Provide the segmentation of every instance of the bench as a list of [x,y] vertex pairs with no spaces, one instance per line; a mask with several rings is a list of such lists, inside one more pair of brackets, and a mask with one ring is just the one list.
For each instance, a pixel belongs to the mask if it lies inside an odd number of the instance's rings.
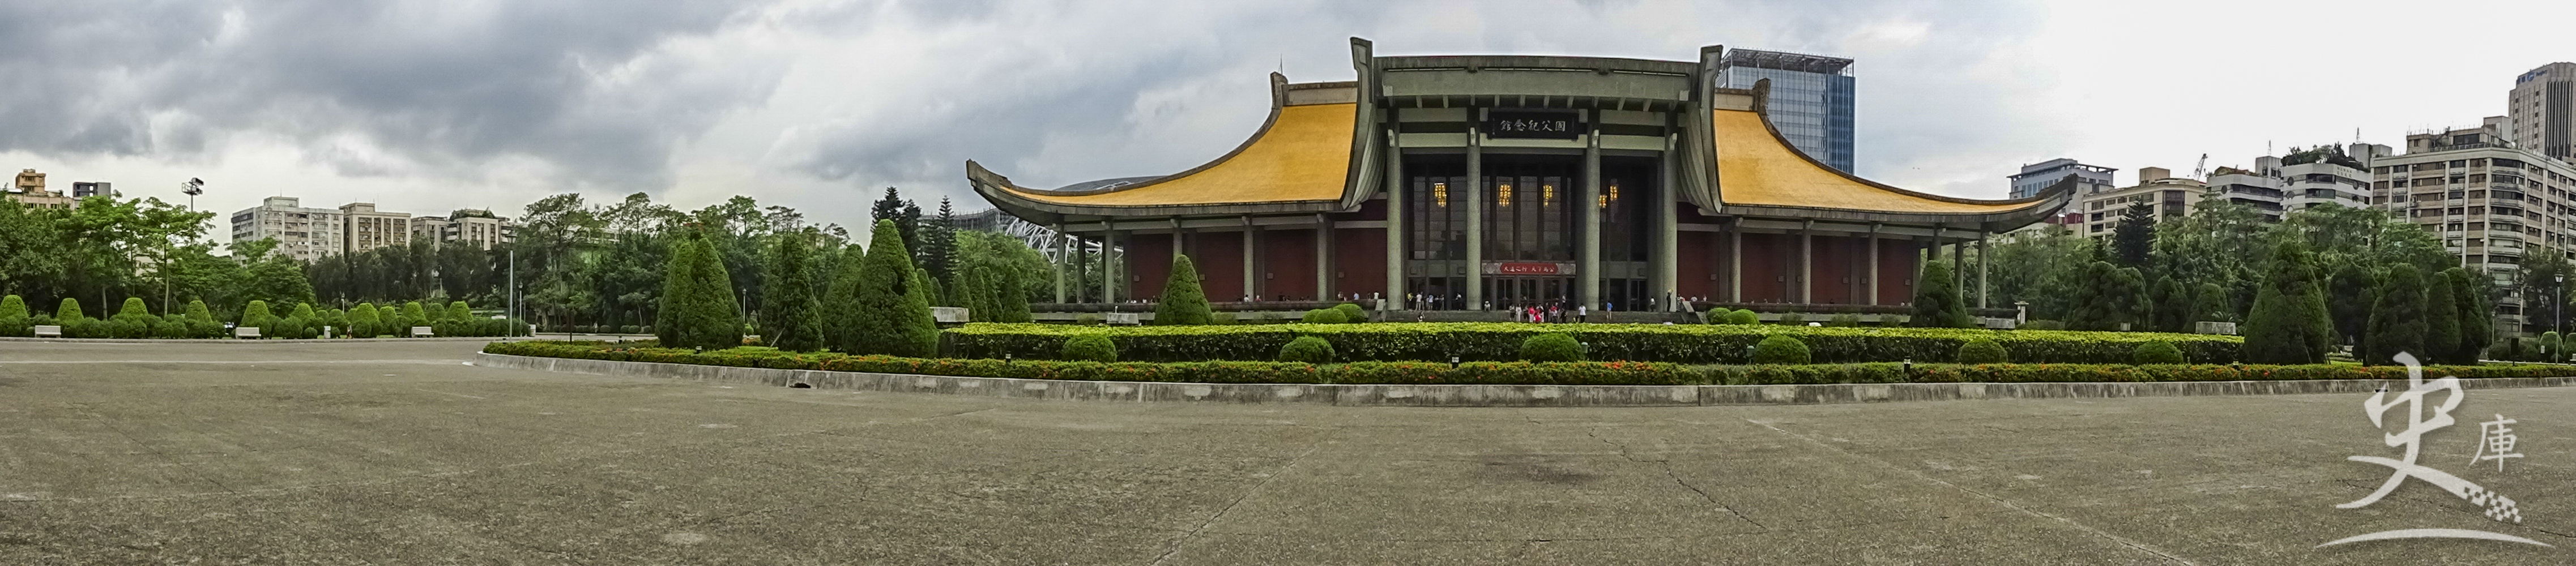
[[931,307],[935,323],[952,324],[961,324],[970,321],[970,310],[965,307]]
[[415,338],[424,337],[434,337],[433,327],[425,326],[415,326],[410,328],[410,335]]
[[1105,313],[1105,323],[1111,325],[1127,325],[1132,326],[1141,324],[1139,313],[1113,313]]
[[34,337],[44,338],[48,337],[53,338],[62,338],[62,327],[58,325],[39,325],[32,328]]
[[234,336],[238,339],[257,339],[263,337],[259,327],[237,327],[233,329]]

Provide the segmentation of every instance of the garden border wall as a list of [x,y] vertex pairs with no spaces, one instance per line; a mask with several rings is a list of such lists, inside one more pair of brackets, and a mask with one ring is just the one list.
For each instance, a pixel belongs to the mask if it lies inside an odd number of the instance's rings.
[[[2086,398],[2347,393],[2369,393],[2401,380],[2321,380],[2087,383],[1931,383],[1751,385],[1395,385],[1330,384],[1234,384],[1023,379],[781,369],[541,357],[478,353],[473,365],[483,367],[753,384],[783,387],[802,382],[816,389],[949,394],[995,397],[1077,400],[1248,403],[1305,403],[1350,406],[1514,406],[1609,407],[1851,403],[1987,399]],[[2470,389],[2576,386],[2576,376],[2536,378],[2481,378],[2461,381]]]

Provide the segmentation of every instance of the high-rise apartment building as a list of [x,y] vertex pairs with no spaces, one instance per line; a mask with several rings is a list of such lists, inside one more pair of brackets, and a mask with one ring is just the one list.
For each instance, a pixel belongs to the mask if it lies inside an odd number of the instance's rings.
[[403,246],[409,244],[411,231],[410,213],[388,212],[378,211],[373,203],[349,203],[338,208],[343,212],[342,246],[341,253],[356,253],[384,247]]
[[[2404,153],[2370,158],[2374,203],[2441,236],[2448,250],[2462,257],[2462,264],[2492,278],[2508,291],[2523,260],[2535,254],[2567,252],[2576,228],[2576,166],[2503,140],[2498,121],[2491,120],[2483,126],[2409,135]],[[2499,329],[2533,331],[2548,330],[2523,328],[2522,297],[2509,293],[2498,302]],[[2531,303],[2536,308],[2548,302]]]
[[112,189],[112,184],[108,182],[94,182],[85,181],[81,182],[74,182],[71,194],[72,198],[82,198],[94,196],[118,197],[119,193]]
[[2350,150],[2332,145],[2295,151],[2283,156],[2265,156],[2257,159],[2252,169],[2221,167],[2211,172],[2207,181],[2214,198],[2222,198],[2254,208],[2271,220],[2278,221],[2286,212],[2330,203],[2364,209],[2372,204],[2371,167],[2367,160],[2390,153],[2385,145],[2353,144]]
[[1854,172],[1854,78],[1851,72],[1852,59],[1779,52],[1737,49],[1727,51],[1717,81],[1719,87],[1748,89],[1764,78],[1772,81],[1763,114],[1794,147],[1823,164],[1846,173]]
[[343,214],[339,209],[301,207],[298,197],[267,197],[260,206],[236,212],[231,218],[233,241],[248,241],[272,238],[280,242],[276,252],[308,263],[342,251]]
[[423,239],[442,245],[457,243],[488,249],[496,245],[513,241],[515,227],[508,219],[495,215],[488,210],[472,209],[458,209],[446,217],[424,216],[411,218],[412,238]]
[[2509,127],[2502,134],[2524,149],[2563,161],[2576,161],[2576,63],[2556,62],[2536,68],[2519,76],[2510,92],[2507,113]]
[[2008,176],[2010,184],[2009,198],[2016,199],[2032,197],[2067,177],[2074,177],[2078,180],[2073,194],[2084,195],[2111,189],[2115,185],[2111,175],[2118,169],[2084,164],[2072,159],[2060,158],[2022,166],[2020,173]]

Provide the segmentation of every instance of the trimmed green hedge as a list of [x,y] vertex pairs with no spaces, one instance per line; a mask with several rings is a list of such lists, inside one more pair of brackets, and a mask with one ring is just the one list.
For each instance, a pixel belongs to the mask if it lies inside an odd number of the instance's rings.
[[[1045,360],[933,359],[830,353],[796,353],[753,347],[702,352],[654,347],[651,342],[621,344],[520,341],[489,343],[483,351],[495,354],[685,364],[978,377],[1118,381],[1231,383],[1663,385],[1735,384],[2112,382],[2358,379],[2404,380],[2403,367],[2368,367],[2338,364],[2274,366],[2077,364],[1905,364],[1893,363],[1699,366],[1642,362],[1469,362],[1453,367],[1441,362],[1361,362],[1333,364],[1251,361],[1154,363],[1150,362],[1070,362]],[[2576,376],[2576,368],[2550,365],[2493,364],[2478,366],[2427,366],[2425,375],[2470,378]]]
[[2242,340],[2233,336],[2154,333],[1911,328],[1854,328],[1760,325],[1699,325],[1468,323],[1296,324],[1231,326],[1131,327],[976,323],[948,331],[960,358],[1054,359],[1065,338],[1078,335],[1106,335],[1116,342],[1122,359],[1140,361],[1269,360],[1295,336],[1317,336],[1330,342],[1344,359],[1366,361],[1442,361],[1453,355],[1470,362],[1519,360],[1521,343],[1530,336],[1561,332],[1584,344],[1588,359],[1736,364],[1748,362],[1749,348],[1767,336],[1788,335],[1808,345],[1815,363],[1843,363],[1953,360],[1963,342],[1982,336],[2012,351],[2012,359],[2025,363],[2129,363],[2138,344],[2153,341],[2173,342],[2191,361],[2230,362],[2241,360]]

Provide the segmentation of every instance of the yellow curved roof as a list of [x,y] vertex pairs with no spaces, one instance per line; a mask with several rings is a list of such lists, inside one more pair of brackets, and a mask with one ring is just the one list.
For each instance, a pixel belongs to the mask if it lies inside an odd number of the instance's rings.
[[1731,205],[1772,206],[1917,213],[2005,213],[2037,205],[2033,202],[1992,204],[1952,202],[1875,186],[1830,169],[1805,158],[1774,134],[1756,111],[1714,110],[1712,134],[1718,165],[1718,190],[1721,202]]
[[1270,127],[1237,153],[1195,171],[1142,183],[1134,187],[1087,195],[1057,195],[1004,188],[1019,197],[1038,202],[1085,206],[1159,206],[1326,200],[1340,199],[1344,191],[1352,148],[1356,103],[1285,106]]

